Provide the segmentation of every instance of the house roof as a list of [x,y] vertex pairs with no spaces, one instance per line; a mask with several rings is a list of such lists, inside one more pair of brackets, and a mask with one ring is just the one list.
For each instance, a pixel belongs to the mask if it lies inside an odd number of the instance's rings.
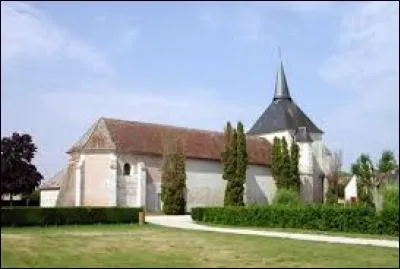
[[281,61],[277,74],[275,85],[275,91],[272,103],[268,107],[248,132],[248,134],[253,135],[271,133],[286,130],[296,130],[300,127],[306,127],[308,132],[313,133],[323,133],[305,114],[292,100],[289,90],[282,62]]
[[[71,148],[68,153],[95,149],[100,150],[105,149],[114,150],[120,153],[130,153],[141,154],[162,155],[164,150],[164,140],[169,137],[174,139],[178,138],[182,140],[184,144],[184,151],[187,158],[214,160],[219,162],[224,144],[224,134],[221,132],[185,128],[167,125],[105,118],[101,118],[94,127],[91,128],[92,132],[90,135],[86,135]],[[251,136],[247,136],[247,149],[249,164],[270,165],[270,159],[271,145],[264,139]]]
[[40,190],[53,190],[60,189],[62,181],[66,175],[66,169],[62,169],[54,176],[52,178],[42,181],[39,187]]

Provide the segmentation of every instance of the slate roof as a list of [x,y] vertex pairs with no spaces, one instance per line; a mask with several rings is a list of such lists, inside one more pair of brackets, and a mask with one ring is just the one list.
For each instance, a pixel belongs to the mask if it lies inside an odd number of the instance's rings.
[[311,133],[323,133],[306,115],[292,100],[289,90],[282,62],[281,61],[280,67],[277,73],[275,85],[275,91],[272,103],[268,107],[248,132],[248,134],[254,135],[270,133],[286,130],[296,130],[300,127],[306,127],[307,131]]
[[[102,128],[93,128],[93,132],[89,137],[85,136],[87,140],[85,143],[77,143],[67,152],[71,153],[85,150],[87,145],[95,145],[97,149],[112,149],[113,147],[108,144],[102,145],[103,141],[107,141],[108,135],[115,147],[115,151],[121,153],[127,153],[162,156],[164,149],[164,142],[166,137],[181,139],[184,143],[184,151],[187,158],[202,159],[220,161],[224,143],[224,134],[221,132],[185,128],[167,125],[141,122],[135,121],[129,121],[105,118],[101,118],[98,123],[103,121],[109,134],[96,134],[96,129]],[[266,165],[270,165],[270,159],[271,145],[264,139],[251,136],[247,136],[247,149],[249,164]],[[96,143],[90,140],[96,140]]]

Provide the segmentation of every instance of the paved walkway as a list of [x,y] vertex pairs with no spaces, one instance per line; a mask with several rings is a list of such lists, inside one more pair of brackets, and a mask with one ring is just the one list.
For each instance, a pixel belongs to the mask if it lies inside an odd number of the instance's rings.
[[267,231],[244,229],[227,228],[213,227],[194,223],[189,215],[185,215],[183,216],[146,216],[146,222],[159,225],[176,228],[188,229],[192,230],[211,231],[224,233],[228,233],[250,235],[256,235],[270,237],[276,237],[300,240],[347,244],[366,245],[395,248],[399,248],[399,241],[393,240],[385,240],[361,238],[355,238],[335,236],[308,234],[281,232]]

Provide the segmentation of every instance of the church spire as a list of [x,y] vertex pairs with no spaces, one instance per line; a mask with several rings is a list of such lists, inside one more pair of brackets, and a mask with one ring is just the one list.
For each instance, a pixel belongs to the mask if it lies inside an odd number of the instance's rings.
[[277,73],[275,85],[275,92],[273,100],[280,100],[284,99],[291,100],[291,97],[289,91],[285,74],[283,64],[281,57],[281,53],[279,48],[279,57],[280,65]]

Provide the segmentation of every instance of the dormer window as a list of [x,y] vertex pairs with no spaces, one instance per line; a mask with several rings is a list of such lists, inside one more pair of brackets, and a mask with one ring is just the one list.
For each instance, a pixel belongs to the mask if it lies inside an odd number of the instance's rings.
[[299,133],[304,134],[306,133],[306,127],[302,126],[304,127],[299,127],[298,130],[299,128]]
[[131,171],[131,167],[129,163],[125,163],[123,167],[123,175],[130,175]]

